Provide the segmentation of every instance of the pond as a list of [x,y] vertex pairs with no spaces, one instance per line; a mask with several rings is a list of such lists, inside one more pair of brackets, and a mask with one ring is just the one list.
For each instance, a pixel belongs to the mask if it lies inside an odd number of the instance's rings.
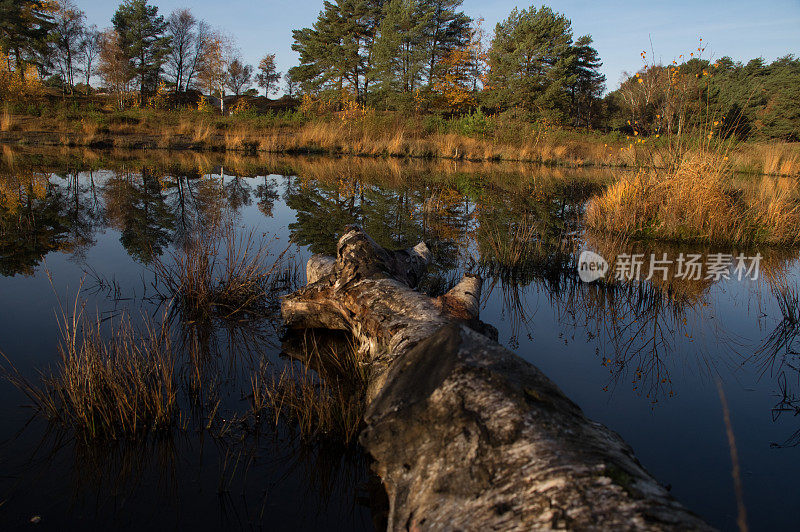
[[[647,469],[682,502],[717,528],[736,529],[738,485],[751,529],[789,529],[799,520],[800,434],[800,372],[796,341],[800,332],[797,280],[800,269],[797,250],[719,248],[631,242],[585,232],[580,222],[586,203],[614,179],[610,171],[557,169],[525,165],[359,159],[305,158],[252,159],[227,155],[80,151],[19,151],[5,148],[0,168],[0,346],[5,368],[35,384],[59,362],[60,320],[78,309],[104,325],[125,320],[159,319],[172,311],[159,292],[157,265],[172,262],[193,239],[203,238],[220,219],[265,245],[272,259],[298,266],[284,292],[304,278],[304,263],[312,253],[334,254],[337,238],[347,224],[360,224],[383,247],[404,248],[425,240],[434,257],[422,289],[441,294],[469,270],[485,278],[481,319],[499,328],[499,341],[542,370],[593,419],[621,434]],[[53,528],[80,526],[93,529],[188,528],[372,529],[381,525],[384,499],[368,459],[355,444],[303,438],[291,421],[269,419],[255,427],[242,417],[254,400],[250,391],[254,372],[265,366],[277,371],[292,364],[274,308],[256,324],[213,319],[201,326],[181,316],[170,322],[188,353],[179,369],[181,421],[177,429],[159,437],[92,444],[34,414],[30,398],[4,378],[0,383],[0,523],[13,529],[34,520]],[[593,250],[612,264],[605,280],[590,283],[580,280],[578,255],[583,250]],[[698,276],[687,270],[691,261],[704,264]]]

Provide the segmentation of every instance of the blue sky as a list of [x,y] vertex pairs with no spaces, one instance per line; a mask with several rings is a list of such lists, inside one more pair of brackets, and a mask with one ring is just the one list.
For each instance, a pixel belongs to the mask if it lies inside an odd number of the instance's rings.
[[[643,50],[654,51],[656,59],[668,62],[695,49],[701,37],[707,46],[705,57],[717,58],[727,55],[739,61],[759,57],[771,60],[789,53],[800,56],[800,0],[767,0],[759,2],[731,1],[623,1],[619,0],[589,1],[572,0],[547,2],[550,7],[571,19],[575,36],[591,34],[604,64],[602,71],[607,76],[609,89],[617,88],[623,71],[635,71],[642,66],[640,54]],[[291,30],[312,25],[322,7],[322,0],[297,0],[290,2],[246,0],[149,0],[165,15],[174,9],[188,7],[197,16],[234,37],[245,61],[255,66],[266,52],[276,53],[279,70],[283,72],[297,63],[297,56],[291,49]],[[532,4],[504,0],[490,1],[465,0],[463,6],[466,13],[474,18],[482,17],[487,31],[492,34],[496,23],[504,19],[515,6],[525,8]],[[74,0],[78,7],[86,12],[88,21],[102,28],[108,27],[118,4],[117,0]]]

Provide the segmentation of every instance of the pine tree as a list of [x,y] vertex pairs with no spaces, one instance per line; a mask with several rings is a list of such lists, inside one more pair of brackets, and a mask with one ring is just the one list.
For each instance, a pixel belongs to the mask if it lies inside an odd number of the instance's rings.
[[378,25],[381,19],[383,0],[336,0],[335,3],[326,1],[323,9],[313,27],[293,31],[294,42],[291,48],[300,53],[300,65],[291,69],[292,79],[298,83],[305,92],[316,92],[334,89],[339,92],[348,86],[360,99],[368,92],[372,77],[373,46]]
[[579,38],[574,42],[573,51],[575,56],[574,71],[576,79],[570,87],[571,113],[572,122],[576,125],[584,125],[588,127],[592,125],[593,110],[600,97],[605,89],[605,76],[598,71],[602,64],[597,50],[592,47],[593,40],[590,34]]
[[428,57],[427,45],[433,17],[431,11],[419,0],[391,0],[387,7],[385,16],[380,25],[378,38],[375,45],[375,67],[381,88],[385,92],[405,93],[410,94],[420,85]]
[[472,19],[459,10],[464,0],[426,0],[426,4],[431,13],[431,26],[429,47],[428,76],[428,83],[432,85],[440,74],[438,66],[442,59],[449,56],[454,50],[466,47],[469,43]]
[[20,77],[24,76],[26,64],[34,64],[41,65],[43,57],[47,50],[48,33],[54,28],[51,5],[42,0],[0,0],[0,50],[14,57],[15,70]]
[[778,59],[769,65],[767,79],[764,85],[765,92],[768,94],[766,103],[763,108],[758,114],[757,126],[759,135],[764,138],[777,139],[792,142],[800,140],[800,94],[800,60],[792,55],[788,55]]
[[577,60],[573,52],[571,22],[563,15],[553,12],[549,7],[536,8],[532,7],[521,11],[515,8],[506,20],[497,24],[494,37],[489,52],[490,73],[488,77],[493,103],[502,108],[517,107],[526,111],[532,116],[544,116],[562,121],[569,108],[568,89],[575,81],[574,66]]
[[112,23],[120,39],[120,47],[130,63],[135,76],[139,79],[139,87],[142,101],[146,93],[151,92],[156,88],[161,70],[169,51],[170,39],[164,33],[167,28],[167,23],[162,16],[158,16],[158,7],[147,5],[146,0],[126,0],[117,10],[112,19]]

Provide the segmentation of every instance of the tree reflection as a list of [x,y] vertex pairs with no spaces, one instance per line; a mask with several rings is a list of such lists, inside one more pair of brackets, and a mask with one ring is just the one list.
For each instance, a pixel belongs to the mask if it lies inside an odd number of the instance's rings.
[[36,267],[47,253],[61,249],[69,242],[70,220],[67,214],[66,199],[64,192],[61,188],[51,183],[48,174],[27,169],[23,169],[13,173],[3,173],[0,177],[0,275],[11,276],[18,274],[32,275]]
[[322,253],[335,256],[335,246],[342,229],[348,225],[361,222],[361,207],[356,194],[342,194],[338,187],[321,184],[315,186],[302,180],[294,180],[288,184],[286,192],[286,203],[295,213],[296,221],[289,225],[293,242],[307,246],[314,253]]
[[471,233],[479,252],[481,273],[487,280],[486,299],[493,290],[500,290],[503,315],[508,317],[511,324],[510,347],[519,347],[519,334],[524,327],[527,331],[531,312],[526,303],[525,290],[532,284],[546,292],[551,299],[557,299],[566,286],[575,281],[576,265],[573,250],[576,232],[580,221],[581,207],[594,188],[585,186],[565,187],[558,181],[534,179],[515,195],[492,194],[484,190],[475,211],[476,227]]
[[375,183],[365,183],[358,175],[330,182],[295,179],[288,185],[285,198],[287,205],[295,211],[296,221],[289,225],[294,243],[307,246],[312,252],[335,255],[337,242],[342,230],[350,224],[360,224],[381,245],[390,249],[411,247],[421,241],[426,242],[433,251],[433,259],[428,272],[440,280],[450,271],[458,267],[459,251],[464,247],[470,215],[470,203],[456,193],[443,198],[446,185],[410,181],[387,188]]
[[249,184],[241,177],[237,175],[225,175],[224,166],[220,171],[220,178],[227,202],[229,208],[238,213],[244,207],[249,206],[252,202],[252,191]]
[[121,232],[120,242],[132,257],[145,264],[149,264],[155,255],[160,255],[164,248],[171,242],[170,234],[175,225],[175,214],[167,205],[161,182],[148,167],[143,167],[140,173],[125,172],[117,173],[103,184],[103,192],[105,203],[105,210],[110,226]]
[[272,218],[273,214],[274,203],[281,197],[277,190],[278,184],[275,179],[268,176],[263,176],[263,183],[257,185],[255,194],[258,199],[258,209],[264,216]]
[[[147,264],[170,245],[187,246],[193,236],[205,235],[228,215],[237,216],[249,208],[271,218],[282,201],[296,216],[289,226],[292,241],[314,253],[334,254],[338,237],[345,226],[359,223],[385,248],[404,248],[425,240],[434,256],[422,288],[436,296],[451,287],[464,271],[477,269],[485,279],[484,298],[498,291],[502,314],[511,324],[510,347],[516,347],[534,315],[529,302],[539,296],[545,297],[568,332],[581,331],[597,348],[597,360],[608,368],[611,387],[628,380],[637,392],[654,400],[670,396],[675,354],[690,351],[699,355],[691,360],[705,372],[718,372],[721,365],[737,366],[742,360],[734,350],[712,348],[710,358],[695,330],[715,327],[709,298],[713,282],[680,282],[674,278],[636,283],[581,283],[576,274],[576,254],[587,246],[612,261],[617,253],[679,251],[667,245],[635,245],[581,232],[584,202],[600,189],[604,180],[593,175],[538,168],[351,159],[291,159],[274,162],[243,158],[174,155],[159,161],[140,160],[128,154],[108,172],[79,173],[80,163],[72,160],[53,177],[41,164],[24,166],[24,158],[15,158],[14,169],[5,169],[0,186],[0,274],[31,273],[48,252],[60,250],[81,258],[94,243],[97,230],[107,225],[119,231],[121,243],[134,259]],[[774,376],[785,370],[786,354],[796,351],[797,322],[784,318],[772,331],[757,354],[757,361]],[[765,269],[778,271],[786,261],[773,251],[765,254]],[[732,344],[739,341],[731,331],[712,330],[713,342]],[[200,327],[191,341],[207,347],[211,341]]]
[[94,236],[97,229],[105,225],[104,212],[98,196],[98,191],[94,181],[94,175],[90,171],[87,177],[83,178],[81,172],[74,169],[65,173],[63,177],[67,182],[65,198],[65,217],[68,223],[68,241],[64,247],[65,251],[71,251],[74,257],[83,259],[87,250],[93,246],[95,242]]

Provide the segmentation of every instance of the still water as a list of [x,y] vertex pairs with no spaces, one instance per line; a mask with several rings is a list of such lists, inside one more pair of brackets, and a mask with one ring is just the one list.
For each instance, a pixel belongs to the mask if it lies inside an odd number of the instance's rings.
[[[155,296],[153,259],[173,254],[221,217],[262,240],[272,253],[302,266],[311,253],[334,253],[337,236],[347,224],[359,223],[382,245],[399,249],[426,240],[435,254],[424,289],[440,294],[466,271],[480,271],[486,282],[481,319],[498,327],[500,342],[543,370],[587,415],[623,435],[647,469],[681,501],[719,529],[735,529],[738,509],[730,445],[737,451],[743,503],[752,530],[793,529],[800,518],[800,419],[800,376],[796,340],[800,331],[797,303],[798,254],[796,250],[707,248],[629,243],[584,232],[580,221],[585,204],[614,178],[608,173],[522,166],[408,162],[354,159],[279,159],[267,161],[221,156],[87,152],[16,152],[5,149],[0,176],[0,350],[18,372],[34,383],[58,361],[59,330],[56,311],[80,301],[85,312],[102,320],[164,313],[163,304]],[[290,424],[265,423],[256,430],[234,426],[249,404],[248,389],[253,368],[285,366],[279,321],[274,318],[254,329],[215,323],[204,332],[205,358],[179,369],[188,388],[194,371],[214,376],[201,395],[184,398],[185,422],[173,434],[144,441],[83,445],[69,431],[36,417],[28,397],[5,380],[0,381],[0,523],[3,530],[27,527],[32,519],[44,528],[121,529],[373,529],[381,523],[380,485],[358,447],[303,441]],[[577,253],[589,248],[609,260],[635,254],[642,255],[641,280],[586,284],[577,278]],[[734,262],[718,280],[678,275],[678,257],[699,256],[705,263],[718,253],[760,258],[758,274],[736,275]],[[671,263],[647,280],[652,256]],[[729,408],[730,436],[725,420],[722,398]]]

